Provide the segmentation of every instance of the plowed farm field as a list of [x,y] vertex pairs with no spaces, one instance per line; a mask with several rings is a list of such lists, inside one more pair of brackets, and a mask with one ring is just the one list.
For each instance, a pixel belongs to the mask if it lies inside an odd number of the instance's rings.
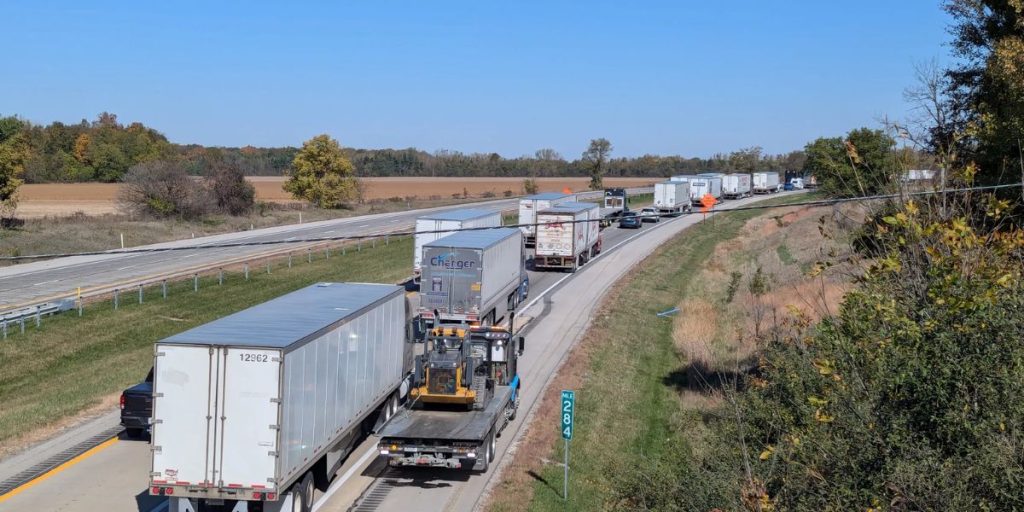
[[[87,215],[117,214],[117,195],[121,185],[101,183],[58,183],[54,184],[24,184],[19,191],[20,200],[16,216],[23,218],[35,218],[49,216],[67,216],[80,212]],[[523,195],[522,185],[524,178],[468,178],[389,177],[385,178],[363,178],[366,199],[410,198],[425,199],[450,199],[454,195],[461,197],[464,192],[471,197],[482,198],[491,194],[498,198],[503,197],[508,190],[513,195]],[[249,177],[256,189],[258,200],[284,203],[294,201],[282,187],[285,177]],[[590,178],[538,178],[538,185],[542,192],[561,191],[568,190],[574,192],[586,190]],[[656,178],[628,178],[606,177],[604,183],[606,187],[633,187],[649,185],[661,180]]]

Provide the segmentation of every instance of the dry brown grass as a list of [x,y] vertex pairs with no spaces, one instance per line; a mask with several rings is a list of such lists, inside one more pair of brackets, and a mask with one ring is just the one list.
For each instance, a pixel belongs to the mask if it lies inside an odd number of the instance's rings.
[[[710,379],[713,375],[740,372],[752,365],[759,348],[755,335],[781,326],[796,316],[813,322],[835,313],[857,268],[842,261],[850,255],[848,244],[823,237],[818,227],[833,235],[844,232],[824,209],[790,208],[753,218],[746,223],[737,238],[717,244],[712,256],[690,285],[693,295],[679,304],[680,312],[674,323],[673,336],[677,352],[688,362],[693,379]],[[687,409],[705,410],[719,404],[721,396],[711,388],[700,390],[682,390],[679,397]],[[759,267],[768,280],[770,289],[757,297],[750,292],[750,282]],[[822,260],[839,261],[838,265],[816,277],[807,275],[815,262]],[[728,301],[727,289],[733,272],[742,274],[732,300]]]
[[[19,190],[20,203],[17,212],[19,218],[31,218],[70,215],[80,211],[88,215],[98,215],[117,212],[116,201],[121,184],[99,183],[24,184]],[[409,198],[442,200],[451,199],[453,194],[468,192],[470,196],[478,199],[489,193],[500,198],[508,191],[513,195],[523,195],[522,183],[525,178],[488,178],[373,177],[362,179],[366,200],[397,198]],[[248,177],[255,187],[258,200],[270,202],[287,203],[295,201],[283,188],[286,177]],[[590,178],[538,178],[537,183],[541,192],[569,190],[575,192],[586,190]],[[604,180],[607,187],[632,187],[649,185],[661,180],[653,178],[629,178],[609,177]]]

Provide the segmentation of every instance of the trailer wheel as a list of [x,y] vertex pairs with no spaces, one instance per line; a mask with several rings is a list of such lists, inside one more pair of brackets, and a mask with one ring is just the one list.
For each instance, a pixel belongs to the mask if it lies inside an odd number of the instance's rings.
[[307,472],[301,481],[293,487],[292,493],[293,497],[292,504],[292,512],[312,512],[312,504],[314,485],[312,473]]

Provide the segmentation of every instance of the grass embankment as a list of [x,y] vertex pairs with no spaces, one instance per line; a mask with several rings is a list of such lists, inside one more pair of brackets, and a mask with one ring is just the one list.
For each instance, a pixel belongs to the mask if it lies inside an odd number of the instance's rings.
[[33,435],[27,429],[52,427],[58,421],[78,414],[144,377],[152,362],[152,345],[154,341],[314,283],[324,281],[341,281],[394,283],[406,277],[410,272],[412,244],[411,238],[401,238],[372,248],[367,244],[358,252],[350,247],[344,256],[334,250],[328,259],[323,252],[316,253],[312,264],[303,257],[294,259],[292,268],[288,268],[286,260],[274,261],[269,275],[265,266],[252,268],[248,282],[240,272],[225,273],[224,285],[218,287],[217,276],[200,277],[200,290],[194,293],[192,280],[168,284],[168,299],[162,300],[160,286],[144,290],[144,304],[137,304],[137,293],[126,293],[121,296],[119,309],[115,311],[111,301],[88,305],[81,319],[73,312],[45,319],[38,330],[30,324],[24,335],[14,333],[0,345],[0,440],[0,446],[14,448]]
[[[748,220],[775,212],[744,211],[723,214],[686,230],[646,259],[607,299],[580,345],[574,349],[562,371],[549,388],[533,422],[501,484],[496,489],[489,508],[494,511],[531,510],[566,510],[562,497],[562,467],[550,462],[561,462],[563,444],[557,428],[557,390],[566,387],[577,389],[576,428],[570,454],[570,485],[568,510],[595,510],[620,507],[620,485],[629,469],[660,460],[659,456],[670,444],[685,445],[691,441],[677,437],[681,424],[700,424],[700,415],[680,400],[680,388],[684,386],[687,361],[673,340],[678,319],[656,317],[657,313],[676,306],[696,293],[706,292],[693,284],[722,244],[739,236]],[[801,195],[772,200],[779,203],[806,200],[808,196]],[[663,483],[649,482],[652,488]]]

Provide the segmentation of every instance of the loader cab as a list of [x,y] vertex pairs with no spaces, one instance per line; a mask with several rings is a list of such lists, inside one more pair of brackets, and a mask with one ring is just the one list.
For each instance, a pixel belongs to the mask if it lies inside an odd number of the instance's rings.
[[494,386],[507,386],[516,375],[518,359],[525,343],[522,337],[518,337],[518,347],[512,334],[506,328],[491,326],[480,326],[467,328],[461,325],[435,327],[429,330],[426,337],[423,355],[417,357],[414,366],[414,388],[411,395],[423,406],[434,404],[462,405],[472,409],[482,409],[493,394]]

